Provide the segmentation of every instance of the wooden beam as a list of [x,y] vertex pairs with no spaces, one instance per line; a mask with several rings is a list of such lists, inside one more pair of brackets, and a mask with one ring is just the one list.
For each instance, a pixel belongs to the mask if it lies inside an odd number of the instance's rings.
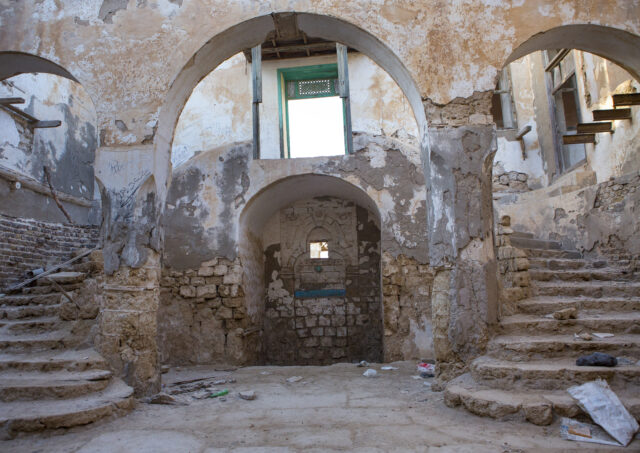
[[576,144],[595,143],[595,134],[578,134],[574,135],[563,135],[563,144],[569,145],[572,144]]
[[58,127],[62,124],[60,120],[53,120],[51,121],[38,121],[34,123],[33,123],[32,127],[35,128],[53,128]]
[[594,123],[579,123],[577,126],[577,131],[579,134],[588,133],[601,133],[612,132],[612,122],[596,122]]
[[0,105],[18,104],[22,104],[26,102],[24,98],[16,97],[9,97],[7,98],[0,98]]
[[630,93],[626,94],[616,94],[612,95],[614,107],[623,106],[640,105],[640,93]]
[[631,119],[631,108],[623,108],[621,109],[613,109],[597,110],[593,110],[593,121],[605,121],[618,120]]
[[61,124],[61,120],[41,121],[31,115],[16,107],[10,104],[0,104],[2,107],[11,111],[25,119],[33,128],[48,128],[59,127]]
[[262,54],[266,55],[283,53],[290,52],[304,52],[324,50],[330,50],[335,47],[335,43],[331,42],[319,42],[321,43],[316,43],[284,45],[276,47],[266,48],[262,48]]
[[261,65],[262,57],[262,46],[260,44],[252,48],[252,63],[251,67],[252,71],[252,78],[253,100],[252,106],[253,124],[253,159],[260,159],[260,130],[259,105],[262,101],[262,69]]
[[349,76],[348,69],[348,59],[347,46],[336,42],[337,61],[338,69],[338,91],[339,95],[343,100],[344,117],[345,146],[347,154],[353,154],[353,139],[351,118],[350,101]]

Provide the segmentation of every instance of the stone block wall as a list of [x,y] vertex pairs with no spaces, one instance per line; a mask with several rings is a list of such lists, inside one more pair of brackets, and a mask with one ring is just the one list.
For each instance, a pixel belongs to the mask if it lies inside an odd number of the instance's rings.
[[253,325],[247,314],[242,281],[242,269],[239,257],[232,261],[225,258],[215,258],[202,263],[198,269],[186,270],[173,270],[165,267],[162,272],[159,314],[159,353],[161,362],[176,365],[219,362],[244,363],[255,356],[250,356],[246,346],[259,334],[258,329],[252,329]]
[[39,268],[44,268],[61,263],[71,258],[74,251],[83,248],[94,248],[99,241],[99,227],[42,222],[29,219],[14,218],[0,214],[0,288],[16,283],[28,277],[27,272]]
[[501,174],[493,174],[493,188],[494,192],[525,192],[531,190],[528,185],[529,174],[525,173],[513,171],[509,171]]
[[497,260],[499,276],[498,281],[499,296],[500,300],[499,311],[501,316],[511,315],[515,313],[515,303],[531,296],[530,278],[528,270],[529,268],[529,261],[525,252],[511,245],[510,237],[514,231],[510,228],[511,220],[508,216],[503,216],[496,228],[495,235],[495,244],[497,252]]

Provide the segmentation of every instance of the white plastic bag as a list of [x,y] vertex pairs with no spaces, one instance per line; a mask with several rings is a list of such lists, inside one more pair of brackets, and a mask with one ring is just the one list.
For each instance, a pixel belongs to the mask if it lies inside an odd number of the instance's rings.
[[579,386],[575,386],[568,389],[569,394],[578,401],[580,407],[590,415],[593,421],[599,425],[610,435],[623,446],[627,446],[629,444],[640,427],[635,419],[622,404],[617,396],[609,387],[605,380],[596,380]]

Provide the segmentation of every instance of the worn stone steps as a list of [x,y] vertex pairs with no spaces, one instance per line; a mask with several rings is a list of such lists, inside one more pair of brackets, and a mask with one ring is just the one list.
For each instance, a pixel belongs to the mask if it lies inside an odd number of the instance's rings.
[[8,295],[0,298],[0,307],[21,306],[46,305],[59,304],[62,296],[58,293],[50,293],[48,294],[34,294],[36,295],[26,294]]
[[0,437],[7,439],[14,438],[19,432],[31,432],[71,427],[88,424],[108,416],[126,413],[134,407],[133,389],[118,379],[112,378],[108,387],[101,391],[76,398],[32,401],[17,401],[0,403]]
[[23,319],[37,317],[53,316],[58,314],[61,304],[57,304],[55,305],[42,305],[38,306],[28,305],[12,307],[6,307],[0,308],[0,319],[10,319],[8,320]]
[[597,310],[602,312],[613,311],[619,311],[626,312],[640,310],[640,298],[624,297],[601,298],[583,297],[538,296],[517,302],[517,306],[520,312],[524,314],[535,314],[546,315],[565,308],[575,308],[579,310]]
[[[502,389],[476,383],[471,375],[467,373],[451,381],[447,386],[444,393],[444,403],[450,407],[463,406],[470,412],[480,416],[485,416],[503,420],[527,421],[539,425],[547,425],[553,422],[554,417],[575,417],[581,415],[586,415],[573,398],[564,390],[542,390],[538,389],[512,390]],[[640,399],[635,391],[630,390],[614,388],[621,401],[634,417],[640,418]]]
[[56,350],[27,354],[0,353],[0,372],[5,370],[26,371],[38,371],[42,372],[51,371],[83,371],[97,369],[107,369],[108,366],[104,358],[93,349],[89,348],[88,349],[70,350]]
[[488,342],[487,355],[496,358],[515,361],[523,361],[549,358],[568,357],[574,358],[594,352],[602,352],[617,356],[640,356],[640,335],[634,334],[624,334],[602,339],[594,339],[590,341],[575,339],[573,334],[567,335],[560,334],[558,335],[522,335],[518,336],[512,335],[500,335],[493,338]]
[[548,390],[565,389],[570,386],[577,385],[597,379],[603,379],[621,388],[629,384],[640,385],[640,366],[636,364],[624,366],[608,367],[586,366],[576,366],[574,358],[562,358],[523,362],[515,362],[486,357],[480,357],[472,362],[470,369],[475,382],[504,390],[513,389],[544,389]]
[[13,320],[0,320],[0,331],[7,333],[13,333],[17,334],[28,333],[44,333],[55,329],[61,322],[57,316],[51,316],[49,317],[43,317]]
[[521,248],[529,258],[542,258],[565,259],[579,259],[583,257],[579,252],[575,251],[565,250],[547,249],[525,248]]
[[55,349],[61,349],[65,347],[65,333],[61,331],[54,331],[41,334],[20,335],[10,334],[0,334],[0,351],[24,353],[45,351]]
[[[46,284],[41,285],[33,286],[22,288],[22,293],[30,295],[41,295],[54,293],[60,295],[57,288],[52,285]],[[83,282],[78,282],[80,283],[60,284],[58,285],[63,288],[67,292],[82,288]]]
[[37,371],[14,371],[4,370],[0,375],[0,400],[5,401],[52,399],[53,398],[71,398],[106,389],[112,374],[110,370],[66,371],[41,372]]
[[520,314],[504,317],[500,323],[500,330],[503,335],[544,334],[552,334],[561,332],[565,334],[586,332],[601,332],[619,334],[640,334],[640,311],[634,312],[620,312],[598,313],[585,310],[578,312],[577,319],[557,320],[553,318],[527,314]]
[[640,297],[640,283],[636,282],[596,281],[574,282],[552,281],[550,282],[537,282],[533,287],[533,294],[543,296],[556,296],[575,297],[579,296],[600,298],[601,297]]
[[578,269],[601,268],[605,267],[609,264],[604,260],[598,261],[591,261],[583,259],[552,258],[544,257],[528,257],[529,261],[530,269],[568,270],[574,269]]
[[525,237],[521,235],[511,235],[511,244],[516,247],[524,249],[530,249],[553,250],[560,250],[563,248],[561,242],[538,239],[531,237]]
[[589,269],[567,270],[533,269],[529,269],[530,280],[543,282],[556,281],[608,281],[624,281],[632,278],[632,275],[620,269],[605,268],[601,269]]

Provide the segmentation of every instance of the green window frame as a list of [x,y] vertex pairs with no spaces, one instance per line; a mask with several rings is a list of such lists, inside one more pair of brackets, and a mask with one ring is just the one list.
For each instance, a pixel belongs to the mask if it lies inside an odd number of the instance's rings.
[[[300,67],[282,68],[277,70],[280,143],[281,158],[290,158],[289,119],[288,104],[289,100],[307,99],[339,96],[338,85],[338,64],[324,64]],[[346,132],[346,121],[345,106],[343,101],[343,127]],[[347,149],[345,132],[345,155]]]

